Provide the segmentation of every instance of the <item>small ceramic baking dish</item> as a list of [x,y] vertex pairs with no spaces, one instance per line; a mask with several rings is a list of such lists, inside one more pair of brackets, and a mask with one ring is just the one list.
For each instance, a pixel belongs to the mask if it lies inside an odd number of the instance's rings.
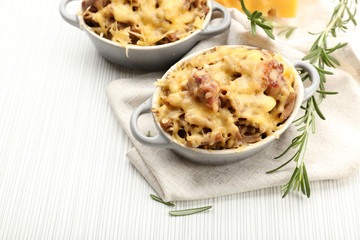
[[[70,24],[85,31],[85,32],[93,43],[97,50],[102,56],[110,61],[122,66],[130,68],[143,69],[152,71],[166,69],[176,62],[190,50],[195,44],[201,40],[220,34],[229,28],[231,21],[230,15],[226,8],[216,2],[208,0],[207,4],[209,10],[204,21],[203,28],[195,31],[186,37],[171,43],[153,46],[144,46],[130,45],[124,46],[100,36],[93,31],[85,23],[82,15],[71,14],[67,12],[66,7],[68,3],[76,0],[62,0],[60,3],[60,13],[64,20]],[[210,23],[212,14],[216,11],[223,13],[223,21],[218,25],[213,27]]]
[[[309,99],[315,92],[319,84],[319,76],[316,70],[312,65],[302,61],[296,60],[289,60],[282,56],[280,56],[284,62],[294,73],[293,91],[296,93],[296,99],[292,111],[284,122],[281,122],[280,127],[276,127],[276,131],[257,142],[248,144],[240,148],[234,149],[211,150],[186,146],[186,144],[181,143],[162,128],[160,123],[157,121],[156,114],[152,112],[155,124],[159,133],[157,136],[151,137],[144,136],[139,130],[137,126],[137,121],[140,115],[151,112],[151,110],[159,107],[159,96],[161,89],[160,85],[157,87],[152,97],[139,106],[133,113],[131,117],[130,124],[131,131],[134,137],[140,142],[146,145],[154,147],[162,147],[171,149],[182,156],[195,162],[203,164],[225,164],[249,157],[261,151],[277,138],[290,126],[294,119],[303,102]],[[178,71],[180,65],[196,57],[204,54],[212,49],[205,49],[205,50],[198,52],[186,57],[170,68],[161,79],[165,79],[168,75],[174,71]],[[312,80],[311,85],[305,89],[301,78],[295,68],[300,68],[308,72]],[[225,46],[231,48],[244,47],[248,49],[257,49],[253,47],[243,46]]]

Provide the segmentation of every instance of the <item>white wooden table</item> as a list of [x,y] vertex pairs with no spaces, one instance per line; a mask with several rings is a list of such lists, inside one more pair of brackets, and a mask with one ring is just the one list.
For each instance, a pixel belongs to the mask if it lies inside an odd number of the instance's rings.
[[1,1],[0,6],[1,31],[0,36],[0,229],[0,239],[360,239],[360,171],[348,179],[337,181],[312,182],[312,195],[309,200],[295,193],[282,200],[278,187],[200,201],[177,202],[177,209],[210,205],[214,208],[209,212],[183,217],[172,217],[168,215],[169,208],[150,199],[149,195],[153,190],[129,162],[124,155],[131,146],[128,138],[118,124],[107,101],[104,91],[110,81],[126,76],[133,76],[141,72],[118,67],[99,56],[84,33],[64,22],[58,12],[58,1],[35,0],[31,1]]

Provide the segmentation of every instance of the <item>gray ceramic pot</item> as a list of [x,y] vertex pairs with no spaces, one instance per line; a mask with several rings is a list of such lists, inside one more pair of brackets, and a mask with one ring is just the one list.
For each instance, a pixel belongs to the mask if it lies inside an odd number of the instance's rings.
[[[284,57],[283,58],[287,63],[295,68],[301,68],[308,72],[312,80],[311,86],[304,88],[303,83],[299,75],[296,79],[295,90],[297,95],[294,110],[288,119],[282,124],[282,128],[278,130],[272,135],[256,143],[252,144],[240,150],[233,150],[229,149],[225,150],[207,150],[187,147],[177,141],[164,131],[156,120],[154,121],[159,133],[159,135],[152,137],[146,137],[140,132],[137,126],[137,120],[142,114],[151,112],[151,108],[158,106],[157,97],[160,91],[160,87],[156,88],[152,98],[147,100],[134,111],[131,117],[130,124],[131,132],[136,139],[143,144],[154,147],[161,147],[171,149],[182,156],[197,163],[216,165],[229,163],[249,157],[259,152],[268,146],[271,142],[275,140],[275,136],[280,136],[292,123],[302,103],[309,99],[315,92],[318,87],[320,81],[319,76],[316,70],[312,65],[302,61],[294,60],[289,60]],[[190,55],[182,59],[179,64],[203,53],[211,49],[206,49]],[[172,71],[176,69],[176,64],[167,71],[163,77],[164,78]],[[255,47],[243,46],[251,49],[255,49]],[[232,48],[239,47],[241,46],[226,46]],[[154,113],[153,116],[155,120]]]
[[[107,39],[101,37],[92,31],[85,23],[81,15],[80,16],[68,13],[66,10],[66,5],[70,2],[76,0],[62,0],[60,4],[60,13],[64,20],[70,24],[83,30],[84,30],[98,51],[102,56],[110,61],[122,66],[132,68],[150,70],[152,71],[166,69],[172,65],[188,52],[195,44],[201,40],[217,35],[227,30],[230,25],[231,21],[230,15],[226,8],[219,4],[213,1],[208,0],[208,5],[210,10],[205,19],[204,25],[204,29],[196,31],[185,38],[172,43],[155,46],[139,46],[129,45],[127,49],[119,44]],[[211,16],[214,11],[220,11],[223,15],[223,20],[219,25],[215,26],[210,25]]]

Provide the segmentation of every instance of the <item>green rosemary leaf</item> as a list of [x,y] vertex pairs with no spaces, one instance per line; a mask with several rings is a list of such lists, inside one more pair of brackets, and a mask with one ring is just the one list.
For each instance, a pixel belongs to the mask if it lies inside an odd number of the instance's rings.
[[291,147],[294,148],[298,147],[301,143],[300,141],[295,143],[293,143],[295,144]]
[[320,50],[319,49],[316,53],[316,54],[312,59],[310,62],[310,64],[312,64],[316,62],[320,57],[322,54],[321,55],[322,51]]
[[262,12],[258,12],[256,16],[254,17],[259,18],[262,16]]
[[283,28],[283,30],[281,30],[278,34],[279,36],[283,34],[285,34],[285,37],[288,38],[292,35],[292,33],[298,28],[295,26],[291,26],[279,24],[275,23],[274,26],[279,28]]
[[317,50],[315,51],[313,51],[308,54],[304,57],[303,56],[302,60],[307,60],[311,59],[315,57],[315,55],[319,54],[319,51]]
[[306,191],[306,195],[309,199],[310,195],[310,186],[308,177],[307,172],[305,165],[303,167],[304,175],[304,179]]
[[311,46],[310,52],[311,52],[317,49],[318,47],[319,49],[319,45],[318,45],[320,41],[323,37],[324,33],[322,31],[319,36],[315,41],[312,47]]
[[303,117],[305,116],[302,116],[297,119],[292,122],[295,123],[305,118]]
[[328,71],[327,71],[323,69],[316,66],[314,66],[320,74],[320,72],[327,75],[332,75],[335,73]]
[[256,35],[256,27],[255,22],[251,22],[251,28],[253,37],[254,36]]
[[322,47],[326,49],[327,47],[327,39],[328,38],[324,37],[322,45],[324,45]]
[[149,130],[146,135],[146,137],[151,137],[151,133],[150,130]]
[[258,12],[256,9],[251,15],[251,19],[254,19],[256,16]]
[[355,13],[351,13],[351,12],[349,8],[350,7],[346,7],[347,12],[349,16],[349,19],[347,19],[352,21],[354,25],[357,25],[357,23],[354,17],[356,13],[356,8],[354,12]]
[[314,96],[312,97],[313,99],[313,101],[315,109],[319,117],[323,120],[325,120],[325,118],[320,109],[317,103],[317,101],[316,101]]
[[334,8],[333,13],[331,19],[332,21],[334,17],[335,17],[339,10],[341,6],[339,5],[338,5]]
[[168,206],[174,206],[176,205],[170,202],[166,202],[164,201],[159,197],[152,194],[150,194],[150,197],[154,200],[164,204]]
[[314,33],[312,32],[308,32],[308,34],[313,35],[317,35],[321,33],[321,32]]
[[321,48],[321,59],[327,66],[335,68],[335,67],[330,60],[329,55],[328,56],[323,48]]
[[334,56],[328,55],[328,58],[334,63],[339,66],[341,65],[338,61],[338,60],[333,57]]
[[355,17],[357,10],[356,8],[355,8],[352,19],[351,19],[354,25],[356,26],[357,25],[357,21],[356,21]]
[[286,33],[288,30],[289,29],[284,28],[286,29],[284,29],[279,32],[278,33],[279,36]]
[[273,35],[272,30],[264,29],[264,31],[271,39],[275,40],[275,36]]
[[201,212],[208,210],[212,208],[212,206],[208,206],[204,207],[196,208],[180,210],[169,211],[169,214],[173,216],[184,216],[193,214]]
[[289,29],[285,36],[287,38],[289,38],[295,30],[296,28],[297,27],[293,27]]
[[304,81],[308,79],[310,79],[310,75],[308,74],[307,74],[301,78],[303,82]]
[[296,157],[298,153],[295,153],[290,159],[278,167],[272,170],[265,172],[269,174],[270,173],[272,173],[280,169],[288,164]]
[[[306,118],[305,117],[294,125],[297,127],[303,124],[306,120]],[[305,116],[304,114],[303,116]]]
[[337,36],[336,33],[335,29],[331,29],[331,33],[333,37],[336,37]]
[[[283,187],[281,190],[285,190],[285,192],[282,197],[283,198],[288,194],[292,187],[294,182],[295,176],[296,176],[298,172],[298,168],[296,167],[293,173],[293,174],[290,179],[289,183]],[[285,188],[284,188],[285,186],[287,187]]]
[[[294,142],[290,145],[289,145],[287,149],[286,148],[284,152],[279,155],[275,157],[274,158],[274,159],[278,159],[285,155],[292,147],[297,145],[298,142],[296,141],[292,141]],[[299,137],[303,136],[301,135],[297,136]]]
[[301,159],[301,161],[297,161],[297,166],[300,167],[303,162],[302,160],[304,159],[304,155],[306,150],[306,148],[308,141],[308,132],[306,131],[304,131],[304,136],[301,143],[299,147],[299,156],[297,160],[300,159]]
[[242,9],[247,16],[250,17],[251,17],[251,14],[249,10],[247,9],[243,0],[241,0],[241,3]]
[[315,119],[315,115],[313,114],[312,113],[311,123],[312,133],[314,134],[316,131]]
[[306,129],[306,126],[304,126],[302,127],[297,129],[297,131],[301,132],[302,131]]
[[300,184],[301,186],[301,192],[305,195],[306,195],[305,184],[304,180],[303,182],[302,180]]
[[334,95],[338,94],[338,92],[334,92],[324,91],[317,90],[318,93],[328,95]]
[[342,43],[344,44],[338,43],[336,46],[330,49],[326,49],[327,54],[329,54],[337,50],[346,46],[348,44],[346,43]]
[[301,138],[302,136],[302,134],[299,135],[292,140],[292,143],[298,142]]
[[272,26],[267,25],[267,24],[262,22],[258,20],[255,20],[256,24],[257,25],[265,30],[265,29],[269,30],[272,29]]

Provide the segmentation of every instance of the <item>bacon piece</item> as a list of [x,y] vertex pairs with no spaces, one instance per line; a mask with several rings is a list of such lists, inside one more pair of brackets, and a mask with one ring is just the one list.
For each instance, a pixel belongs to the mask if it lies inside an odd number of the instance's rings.
[[282,122],[288,118],[292,112],[294,108],[295,104],[296,94],[293,92],[289,93],[289,89],[283,74],[284,69],[282,64],[280,64],[275,59],[270,61],[266,61],[259,63],[252,77],[256,81],[258,82],[261,88],[265,94],[272,97],[276,100],[280,99],[280,96],[284,94],[288,94],[287,99],[284,105],[284,110],[279,113],[280,122]]
[[120,30],[124,29],[132,25],[129,23],[117,22],[117,29]]
[[257,134],[253,134],[255,135],[244,136],[242,137],[241,142],[244,143],[255,143],[261,140],[261,137]]
[[163,129],[168,132],[169,131],[171,130],[172,131],[171,129],[174,125],[174,123],[172,119],[162,119],[164,120],[160,121],[160,124]]
[[167,34],[166,38],[171,42],[174,42],[180,39],[177,37],[177,31],[176,31],[168,34]]
[[94,20],[92,16],[90,16],[90,14],[86,12],[83,16],[85,23],[90,27],[100,27],[99,23]]
[[184,5],[183,5],[185,9],[189,9],[193,3],[195,6],[198,1],[199,0],[197,0],[185,0]]
[[188,86],[188,90],[191,96],[198,97],[201,101],[203,103],[210,108],[215,112],[218,112],[220,107],[220,101],[219,97],[220,89],[219,83],[216,80],[212,79],[210,75],[204,70],[198,70],[193,73],[192,77],[190,77],[187,86]]
[[275,98],[275,100],[280,93],[282,88],[286,83],[286,82],[283,75],[283,65],[278,63],[275,59],[270,61],[266,61],[259,63],[253,75],[254,78],[255,76],[255,80],[259,82],[260,86],[264,89],[264,93]]
[[205,17],[207,15],[210,10],[210,9],[206,4],[202,9],[202,11]]
[[207,15],[210,9],[206,4],[206,2],[203,2],[199,0],[185,0],[183,5],[184,9],[189,10],[191,8],[201,8],[201,10],[205,16]]
[[285,103],[284,110],[281,115],[280,118],[280,120],[281,122],[287,119],[291,114],[294,108],[295,104],[295,99],[296,95],[295,93],[291,93],[287,99],[287,102]]
[[170,33],[169,33],[163,38],[157,42],[157,45],[160,45],[168,43],[174,42],[180,39],[177,36],[177,31],[174,32]]
[[260,129],[256,127],[246,125],[246,119],[240,119],[234,124],[238,127],[239,131],[239,132],[235,134],[236,139],[239,143],[244,144],[253,143],[257,142],[261,140],[261,136]]

